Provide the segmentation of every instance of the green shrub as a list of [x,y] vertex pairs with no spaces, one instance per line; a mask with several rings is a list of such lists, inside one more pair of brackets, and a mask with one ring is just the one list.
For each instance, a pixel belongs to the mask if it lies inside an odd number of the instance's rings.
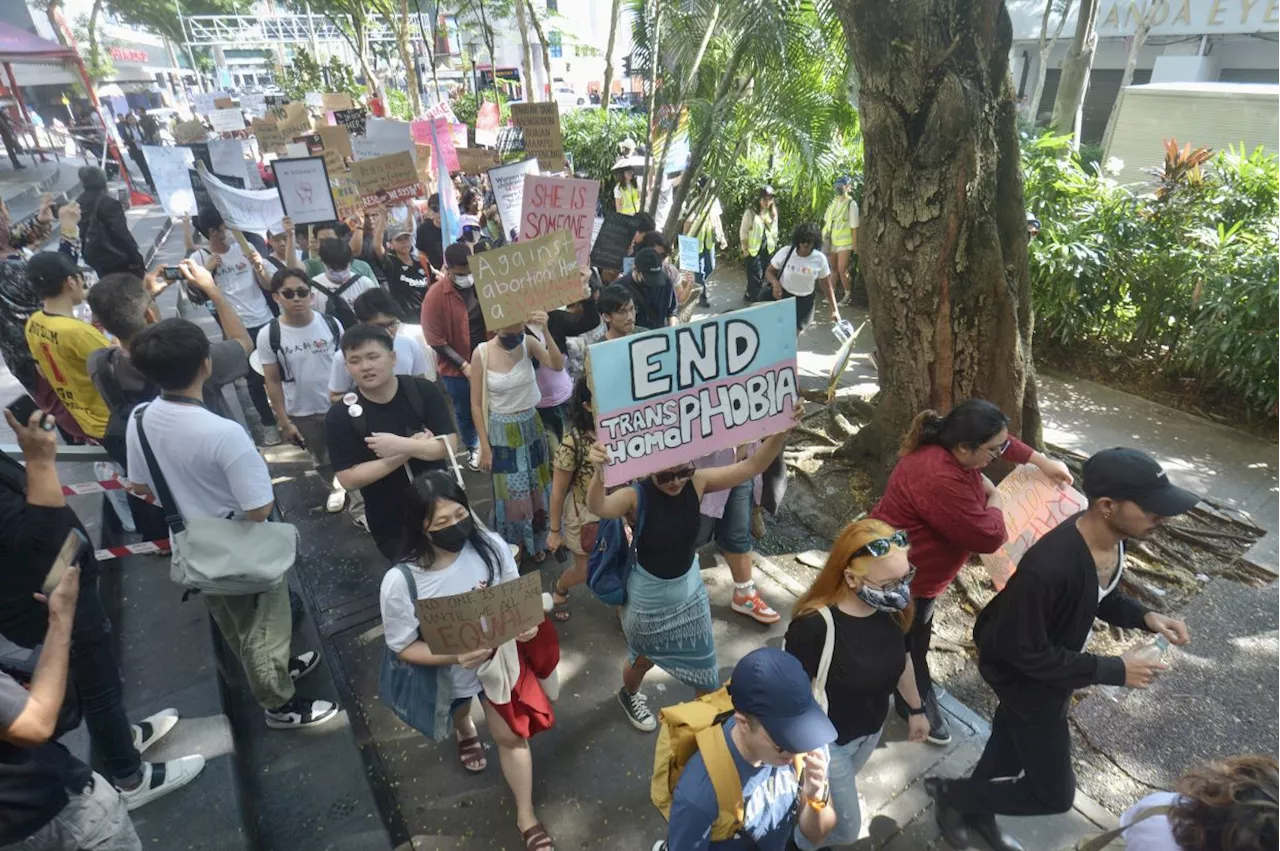
[[561,113],[561,129],[565,151],[571,155],[575,172],[600,182],[600,196],[606,209],[612,210],[614,182],[611,169],[618,158],[618,143],[628,138],[641,143],[646,137],[647,125],[644,117],[624,110],[605,110],[598,108],[571,109]]

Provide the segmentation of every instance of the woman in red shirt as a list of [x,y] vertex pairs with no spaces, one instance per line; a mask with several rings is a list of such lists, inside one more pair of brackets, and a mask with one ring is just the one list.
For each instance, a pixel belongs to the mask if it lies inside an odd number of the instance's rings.
[[[889,479],[885,494],[870,515],[908,533],[912,563],[917,572],[910,588],[917,610],[906,640],[930,725],[929,742],[944,745],[951,741],[948,726],[938,707],[927,662],[935,604],[973,553],[992,553],[1005,543],[1006,533],[1001,497],[994,484],[980,471],[1000,456],[1014,464],[1032,463],[1057,484],[1070,486],[1073,476],[1062,462],[1048,458],[1008,433],[1008,418],[996,405],[975,398],[961,403],[944,417],[929,409],[916,416],[899,449],[900,458]],[[906,704],[895,694],[897,710],[905,717]]]

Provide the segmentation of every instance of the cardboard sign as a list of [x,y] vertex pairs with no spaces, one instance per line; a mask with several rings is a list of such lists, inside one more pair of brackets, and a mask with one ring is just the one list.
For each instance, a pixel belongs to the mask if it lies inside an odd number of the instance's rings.
[[216,98],[214,102],[215,109],[220,109],[231,108],[235,106],[235,102],[233,98],[229,97],[225,97],[221,98]]
[[243,231],[249,231],[261,234],[270,230],[274,231],[280,228],[284,212],[279,194],[274,190],[251,190],[236,188],[206,171],[202,171],[200,177],[213,206],[222,214],[224,220],[229,227]]
[[363,204],[367,208],[417,197],[422,194],[422,185],[412,155],[406,151],[352,162],[351,174],[357,185]]
[[558,172],[564,170],[564,151],[559,118],[558,103],[552,102],[525,104],[511,104],[512,123],[522,131],[525,147],[528,152],[536,157],[542,170],[550,172]]
[[431,120],[426,118],[414,119],[410,124],[411,135],[414,142],[420,145],[431,145]]
[[280,131],[274,119],[266,118],[254,118],[251,122],[251,131],[258,141],[260,153],[279,153],[283,151],[288,140]]
[[218,108],[217,104],[219,100],[227,99],[229,97],[227,92],[223,91],[215,91],[213,92],[195,92],[191,94],[194,111],[199,114],[207,115]]
[[477,114],[475,125],[474,139],[477,146],[495,147],[497,143],[500,120],[500,109],[497,103],[492,101],[485,101],[480,107]]
[[509,240],[513,241],[519,236],[520,218],[523,201],[524,182],[527,175],[539,175],[538,162],[532,158],[520,162],[504,165],[490,169],[488,174],[503,230]]
[[350,95],[343,93],[325,93],[321,95],[321,108],[326,111],[332,111],[352,109],[354,105]]
[[335,202],[332,196],[324,159],[320,157],[310,157],[303,159],[276,159],[271,166],[276,178],[276,186],[285,214],[290,217],[295,225],[332,221],[338,218]]
[[356,184],[349,176],[344,174],[340,175],[330,173],[330,181],[331,193],[336,209],[338,218],[344,221],[354,217],[363,217],[364,209]]
[[156,146],[142,145],[141,149],[149,168],[159,201],[166,214],[172,218],[179,218],[183,215],[195,215],[197,210],[194,192],[188,171],[194,160],[191,151],[187,148],[175,146]]
[[678,238],[679,258],[679,269],[686,271],[701,272],[700,259],[701,249],[698,237],[681,234]]
[[795,301],[788,300],[735,311],[698,322],[651,331],[589,346],[589,362],[598,437],[610,456],[604,474],[605,485],[617,485],[676,466],[721,449],[731,448],[792,428],[792,409],[799,398],[796,362]]
[[1028,464],[1016,467],[997,487],[1003,499],[1003,511],[1007,532],[1006,543],[994,553],[979,556],[997,589],[1002,589],[1015,571],[1023,555],[1039,539],[1066,519],[1086,508],[1088,502],[1081,493],[1070,487],[1058,487],[1035,466]]
[[591,264],[602,269],[622,270],[624,261],[633,241],[638,226],[636,217],[614,213],[607,213],[594,241],[590,257]]
[[290,139],[301,134],[310,132],[312,124],[306,105],[298,102],[290,102],[283,107],[283,115],[275,119],[282,138]]
[[491,331],[521,322],[534,310],[548,310],[580,300],[584,295],[571,233],[559,231],[528,241],[520,241],[472,256],[471,266],[486,328]]
[[244,119],[241,110],[233,107],[229,108],[216,109],[209,113],[209,118],[214,130],[220,133],[235,132],[245,129]]
[[555,231],[569,231],[573,236],[578,263],[583,266],[590,265],[591,242],[599,185],[599,181],[531,175],[525,178],[522,201],[520,233],[520,240],[530,240]]
[[456,154],[459,165],[459,170],[469,175],[478,175],[492,168],[500,165],[500,160],[496,151],[485,149],[464,147],[456,149]]
[[176,125],[174,133],[175,141],[180,144],[204,140],[208,135],[208,131],[202,122],[193,120],[180,122]]
[[433,654],[462,654],[481,649],[493,649],[538,626],[544,619],[540,577],[534,572],[514,580],[456,595],[415,600],[415,606],[422,638]]
[[338,173],[347,171],[346,161],[340,152],[334,150],[326,149],[321,154],[330,173]]
[[364,108],[352,108],[333,111],[335,120],[340,125],[346,127],[351,136],[364,136],[366,132],[366,125],[368,114]]
[[348,130],[345,126],[339,125],[337,126],[323,126],[315,128],[315,133],[322,141],[323,151],[334,151],[344,157],[353,157],[350,135]]

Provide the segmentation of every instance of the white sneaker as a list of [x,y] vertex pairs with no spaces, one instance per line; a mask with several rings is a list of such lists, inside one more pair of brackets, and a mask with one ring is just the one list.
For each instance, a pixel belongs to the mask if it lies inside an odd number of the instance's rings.
[[134,746],[141,754],[173,729],[180,717],[178,711],[172,708],[166,708],[157,713],[142,720],[136,724],[131,725]]
[[278,426],[264,426],[263,431],[263,446],[275,446],[280,444],[282,439]]
[[330,492],[325,503],[326,512],[333,514],[340,513],[344,508],[346,504],[346,491],[339,487]]
[[303,698],[296,696],[276,710],[265,710],[266,725],[274,729],[294,729],[322,724],[337,716],[339,708],[329,701]]
[[321,657],[316,651],[305,651],[295,656],[290,658],[288,665],[291,680],[296,681],[313,671],[319,664]]
[[480,454],[478,450],[473,450],[469,453],[468,464],[468,468],[473,472],[480,472],[481,468],[479,462]]
[[141,784],[134,790],[119,790],[130,812],[136,809],[190,783],[202,770],[205,764],[205,758],[198,753],[161,763],[143,762],[144,771]]

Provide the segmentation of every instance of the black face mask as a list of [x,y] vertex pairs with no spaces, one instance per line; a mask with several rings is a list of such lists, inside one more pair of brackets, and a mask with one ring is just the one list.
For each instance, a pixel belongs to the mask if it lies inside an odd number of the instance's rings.
[[474,522],[471,517],[467,517],[454,524],[429,533],[429,538],[434,546],[451,553],[458,553],[465,547],[474,530]]
[[503,348],[509,351],[519,347],[525,336],[525,332],[522,330],[514,334],[502,334],[498,336],[498,341]]

